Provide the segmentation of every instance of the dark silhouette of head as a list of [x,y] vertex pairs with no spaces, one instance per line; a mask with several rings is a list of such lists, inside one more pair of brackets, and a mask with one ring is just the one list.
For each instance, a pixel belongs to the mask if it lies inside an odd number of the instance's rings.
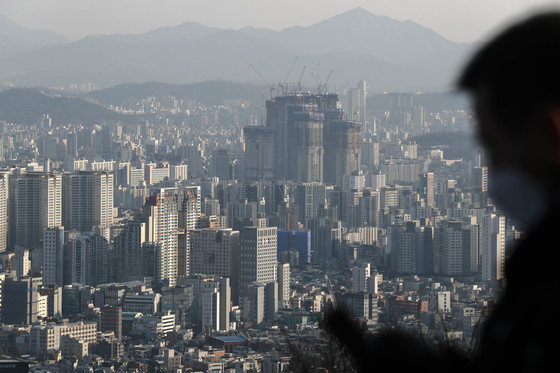
[[560,13],[547,13],[533,16],[512,26],[501,33],[482,48],[467,65],[458,83],[459,88],[469,91],[473,95],[478,124],[478,136],[488,152],[490,169],[514,169],[539,187],[548,202],[557,199],[557,177],[560,173]]

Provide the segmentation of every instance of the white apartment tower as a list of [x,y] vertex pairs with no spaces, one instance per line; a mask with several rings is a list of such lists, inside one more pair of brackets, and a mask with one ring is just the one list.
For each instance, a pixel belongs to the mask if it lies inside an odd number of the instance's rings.
[[486,281],[501,280],[504,276],[505,254],[505,217],[492,212],[487,212],[483,215],[480,227],[480,248],[482,268],[482,280]]
[[147,224],[146,237],[146,242],[153,242],[159,244],[159,249],[156,255],[156,281],[160,282],[165,280],[169,282],[169,286],[173,286],[176,284],[178,269],[178,201],[177,188],[157,188],[152,190],[151,196],[147,198],[144,207],[144,213]]
[[7,248],[8,240],[7,242],[8,236],[8,191],[9,187],[8,178],[9,176],[7,172],[0,172],[0,252],[4,252]]
[[352,121],[357,121],[362,122],[362,130],[365,131],[367,130],[366,123],[367,125],[367,113],[366,109],[367,105],[366,99],[367,95],[367,89],[365,81],[361,81],[357,83],[356,87],[350,88],[348,94],[348,112],[350,113]]
[[58,227],[62,225],[62,175],[52,172],[28,172],[21,174],[11,175],[9,179],[9,194],[8,205],[9,227],[9,246],[34,247],[39,247],[43,239],[43,235],[46,228]]
[[290,263],[278,263],[277,275],[278,281],[278,300],[279,308],[283,308],[289,306],[290,294]]
[[352,290],[355,292],[368,292],[368,285],[369,279],[371,275],[371,263],[361,263],[356,266],[352,268]]

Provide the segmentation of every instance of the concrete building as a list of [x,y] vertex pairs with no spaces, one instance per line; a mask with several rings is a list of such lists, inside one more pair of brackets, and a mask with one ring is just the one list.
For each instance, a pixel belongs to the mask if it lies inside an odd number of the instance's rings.
[[362,143],[361,122],[345,120],[341,119],[330,120],[325,122],[324,131],[324,182],[328,184],[343,186],[343,179],[345,175],[350,175],[360,170],[361,164]]
[[56,227],[52,228],[48,228],[44,231],[43,248],[43,285],[57,285],[61,287],[64,285],[64,227]]
[[491,212],[487,212],[483,215],[480,227],[480,250],[482,269],[482,281],[490,281],[501,280],[504,276],[505,254],[505,217]]
[[116,338],[120,339],[122,336],[122,307],[118,306],[110,306],[108,305],[101,308],[99,327],[100,331],[112,331]]
[[90,232],[81,235],[74,239],[71,244],[71,277],[72,283],[77,283],[95,286],[99,284],[106,283],[108,278],[108,245],[107,241],[103,236]]
[[27,172],[27,173],[11,175],[9,179],[9,200],[8,205],[9,227],[9,246],[34,247],[40,247],[43,239],[43,235],[46,228],[58,227],[62,225],[62,176],[53,172]]
[[232,296],[236,304],[238,299],[239,279],[239,231],[234,231],[230,228],[209,228],[207,229],[196,229],[191,231],[191,237],[190,270],[191,274],[207,275],[225,277],[231,278]]
[[9,176],[8,172],[0,172],[0,253],[6,251],[8,243],[8,204],[9,182],[8,180]]
[[151,191],[151,195],[146,201],[144,208],[144,216],[147,223],[146,242],[151,242],[158,243],[160,248],[157,254],[156,274],[155,281],[160,282],[167,281],[170,286],[174,286],[177,280],[178,242],[178,200],[176,188],[158,188]]
[[194,312],[187,316],[194,325],[195,329],[199,331],[211,330],[220,331],[230,331],[231,293],[231,288],[229,278],[214,276],[209,276],[195,275],[180,280],[186,285],[192,286],[193,290],[194,298],[193,306]]
[[178,199],[178,228],[181,233],[181,239],[178,245],[178,276],[182,277],[189,276],[191,272],[190,268],[191,258],[190,260],[191,245],[190,241],[191,231],[197,227],[201,216],[201,193],[200,186],[189,186],[180,189]]
[[358,121],[362,123],[364,133],[367,130],[371,130],[371,132],[375,132],[375,128],[369,128],[367,125],[367,100],[366,102],[367,94],[367,89],[365,81],[359,81],[356,85],[356,87],[349,88],[348,95],[348,104],[347,109],[350,118],[354,121]]
[[39,316],[40,300],[39,288],[42,283],[42,277],[33,277],[23,276],[18,279],[6,278],[2,285],[2,304],[1,321],[5,324],[22,324],[26,325],[31,324],[37,321]]
[[146,272],[144,268],[147,263],[147,258],[145,258],[145,250],[143,250],[143,245],[146,241],[146,234],[147,224],[139,218],[136,218],[125,222],[123,226],[119,228],[119,232],[115,236],[113,240],[114,260],[114,280],[122,282],[133,280],[139,280],[146,276]]
[[271,282],[276,282],[277,278],[276,268],[277,266],[277,231],[276,227],[245,227],[240,232],[240,293],[246,290],[250,284],[257,282],[264,284]]
[[113,193],[114,187],[114,180],[113,173],[108,171],[80,171],[73,173],[64,174],[62,178],[63,192],[63,225],[68,230],[76,230],[82,232],[87,232],[92,231],[93,227],[111,227],[113,224],[113,219],[114,197]]
[[245,143],[244,162],[244,179],[252,181],[272,179],[274,176],[274,140],[275,132],[272,128],[252,126],[248,126],[243,128],[244,139]]
[[277,275],[278,287],[278,300],[279,308],[283,308],[288,306],[289,304],[291,290],[290,287],[290,264],[286,263],[278,263]]
[[69,323],[42,325],[35,325],[31,327],[29,338],[30,351],[34,353],[61,349],[64,336],[80,340],[89,345],[95,343],[97,336],[97,322],[77,322],[75,323]]

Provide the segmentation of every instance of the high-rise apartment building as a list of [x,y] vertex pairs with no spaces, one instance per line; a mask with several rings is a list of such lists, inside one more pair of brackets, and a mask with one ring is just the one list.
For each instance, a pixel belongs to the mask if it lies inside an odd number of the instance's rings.
[[289,119],[291,126],[289,136],[290,150],[288,154],[288,162],[291,166],[288,174],[290,179],[305,182],[323,182],[324,152],[323,141],[324,117],[322,113],[318,113],[312,105],[302,105],[295,111],[291,112]]
[[151,242],[159,244],[159,248],[156,254],[156,276],[155,280],[158,282],[167,281],[170,286],[174,286],[176,282],[178,270],[177,266],[178,258],[178,197],[176,188],[157,188],[152,190],[151,196],[147,198],[144,208],[144,216],[147,223],[146,242]]
[[325,183],[339,186],[343,186],[343,176],[350,175],[359,170],[361,166],[362,140],[361,128],[362,124],[356,121],[352,121],[341,119],[330,120],[325,122],[324,133],[324,179]]
[[147,261],[143,245],[146,239],[146,234],[147,224],[139,218],[135,218],[126,222],[120,229],[113,239],[114,261],[113,265],[114,267],[115,281],[126,282],[124,281],[139,280],[147,275],[143,269]]
[[61,287],[64,285],[64,227],[55,227],[53,228],[48,228],[44,231],[43,248],[43,285],[57,285]]
[[278,263],[277,271],[278,291],[278,300],[279,308],[284,308],[289,306],[290,294],[290,263]]
[[178,196],[178,227],[180,234],[178,246],[178,276],[186,276],[190,275],[190,253],[191,249],[190,238],[190,233],[192,230],[197,228],[201,215],[201,190],[200,186],[189,186],[179,189]]
[[113,223],[114,192],[114,180],[113,173],[108,171],[79,171],[77,172],[64,174],[62,179],[63,191],[63,225],[68,230],[76,230],[82,232],[87,232],[91,231],[93,227],[111,227]]
[[9,227],[9,246],[33,247],[40,247],[45,229],[62,226],[62,175],[52,172],[28,172],[21,174],[10,175],[9,182],[9,200],[8,205]]
[[491,212],[484,212],[480,226],[480,250],[482,269],[482,281],[488,281],[501,280],[504,276],[505,254],[505,217]]
[[8,241],[8,203],[9,181],[8,183],[9,174],[6,172],[0,172],[0,253],[5,251],[7,249]]
[[361,81],[356,84],[356,87],[349,88],[348,95],[348,107],[349,117],[354,121],[358,121],[362,123],[362,128],[365,132],[367,128],[367,100],[366,102],[367,94],[367,89],[365,81]]
[[100,235],[89,232],[81,235],[74,239],[71,244],[71,279],[72,283],[77,283],[95,286],[100,284],[107,283],[108,279],[108,244],[106,239]]
[[431,207],[435,207],[435,176],[433,172],[428,172],[420,177],[420,188],[419,192],[425,200],[426,205]]

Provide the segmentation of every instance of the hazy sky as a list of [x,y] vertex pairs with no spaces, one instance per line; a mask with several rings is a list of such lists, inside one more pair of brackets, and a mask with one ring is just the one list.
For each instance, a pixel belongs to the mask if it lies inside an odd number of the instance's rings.
[[29,28],[52,30],[75,40],[89,34],[102,33],[141,33],[158,27],[175,25],[187,21],[194,21],[210,26],[235,29],[247,26],[280,29],[296,25],[309,25],[360,6],[376,14],[388,16],[400,20],[410,19],[441,34],[451,40],[461,42],[470,42],[483,37],[513,17],[525,14],[536,6],[553,5],[560,7],[560,1],[526,0],[373,0],[365,1],[343,0],[0,0],[0,13]]

